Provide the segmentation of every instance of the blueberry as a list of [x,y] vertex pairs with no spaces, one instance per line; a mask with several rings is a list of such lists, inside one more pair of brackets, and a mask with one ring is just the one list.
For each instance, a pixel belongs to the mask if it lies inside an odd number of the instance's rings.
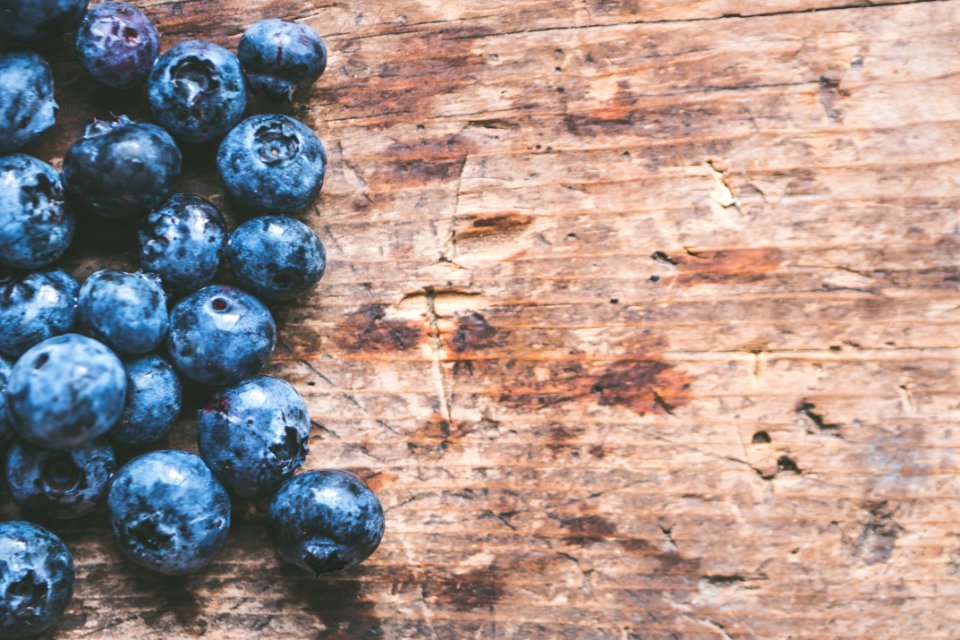
[[264,93],[272,99],[291,101],[296,90],[312,84],[325,70],[327,59],[327,52],[322,38],[309,27],[303,24],[277,19],[266,19],[256,23],[245,31],[238,46],[238,57],[246,73],[249,86],[254,93]]
[[75,334],[67,334],[46,340],[28,350],[15,364],[7,381],[6,400],[9,420],[16,433],[38,445],[61,449],[80,447],[108,431],[119,418],[123,408],[126,389],[126,378],[122,363],[107,347],[93,339]]
[[133,459],[116,474],[109,491],[108,504],[113,532],[123,553],[135,563],[150,570],[170,575],[181,575],[195,572],[209,563],[225,542],[230,524],[231,506],[228,494],[199,457],[183,451],[160,450],[145,454]]
[[88,0],[0,0],[0,35],[23,41],[37,41],[49,39],[71,30],[76,26],[88,3]]
[[62,256],[72,240],[76,225],[74,216],[64,202],[60,177],[51,166],[35,158],[19,153],[0,157],[0,265],[20,269],[34,269],[49,266]]
[[380,543],[384,529],[384,515],[380,502],[367,485],[352,473],[338,470],[320,470],[307,472],[294,477],[282,486],[271,503],[268,514],[268,530],[278,553],[283,559],[318,575],[351,567],[361,562],[372,554]]
[[247,97],[242,70],[236,56],[222,47],[205,41],[186,41],[175,46],[160,57],[150,75],[148,83],[148,97],[153,118],[179,139],[193,143],[209,141],[221,138],[241,119],[246,105]]
[[235,384],[256,374],[268,360],[276,344],[276,326],[270,311],[254,297],[236,288],[220,285],[211,285],[181,300],[171,311],[167,347],[174,365],[187,377],[197,382],[221,386]]
[[176,194],[160,208],[149,214],[139,233],[141,252],[141,267],[145,270],[158,274],[168,289],[178,293],[190,293],[212,282],[219,268],[227,236],[225,221],[218,209],[211,203],[196,195]]
[[92,7],[86,13],[76,33],[75,46],[81,64],[88,73],[101,83],[114,88],[123,89],[133,87],[146,79],[159,53],[159,33],[150,19],[139,9],[123,2],[105,2]]
[[327,159],[326,151],[315,133],[304,124],[286,115],[264,114],[248,118],[235,127],[224,139],[219,148],[217,160],[220,176],[228,192],[240,206],[248,210],[282,214],[289,214],[305,208],[313,202],[322,187]]
[[207,407],[200,410],[198,420],[198,439],[200,455],[219,479],[231,492],[242,497],[256,497],[272,493],[304,463],[307,452],[310,423],[306,404],[298,392],[285,381],[265,376],[258,376],[216,394]]
[[152,443],[163,437],[171,428],[180,414],[182,399],[180,382],[170,364],[156,356],[146,356],[126,364],[128,387],[125,407],[119,421],[110,432],[113,439],[124,444],[138,446]]
[[63,179],[68,199],[75,206],[109,218],[139,218],[158,206],[174,192],[182,167],[182,154],[173,139],[162,129],[153,124],[135,123],[123,115],[112,122],[98,121],[87,127],[84,138],[77,142],[68,150],[63,163]]
[[5,404],[2,400],[3,395],[11,369],[11,364],[4,359],[0,357],[0,445],[4,444],[11,439],[14,435],[7,418],[7,412]]
[[89,276],[80,289],[78,304],[78,323],[83,330],[121,354],[144,354],[157,348],[166,336],[168,325],[166,298],[160,279],[154,274],[138,272],[130,273],[108,269],[104,269]]
[[59,537],[39,526],[28,522],[12,520],[0,523],[0,638],[19,639],[36,636],[54,625],[71,600],[74,580],[74,567],[69,550]]
[[34,273],[19,273],[4,275],[0,274],[0,354],[16,359],[34,345],[51,337],[69,332],[74,327],[79,286],[73,278],[60,269]]
[[326,264],[326,252],[321,240],[311,228],[288,216],[262,216],[247,221],[235,230],[228,241],[227,256],[231,267],[240,285],[267,300],[288,300],[312,288],[322,277]]
[[7,457],[6,477],[14,501],[38,515],[63,519],[76,518],[91,512],[105,495],[116,464],[113,449],[107,444],[94,442],[80,448],[64,451],[43,448],[18,440],[10,447]]
[[[10,152],[34,140],[54,124],[58,106],[54,99],[54,85],[52,72],[48,64],[40,55],[30,52],[0,54],[0,153]],[[0,0],[0,17],[4,14]]]

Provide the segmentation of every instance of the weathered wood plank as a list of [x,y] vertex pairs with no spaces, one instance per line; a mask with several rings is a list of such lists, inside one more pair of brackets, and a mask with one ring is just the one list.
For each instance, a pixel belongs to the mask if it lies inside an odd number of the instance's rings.
[[[331,169],[320,205],[302,217],[322,235],[331,257],[329,272],[311,299],[277,311],[282,341],[268,372],[288,378],[306,396],[314,423],[308,467],[349,467],[368,479],[387,508],[387,534],[378,553],[359,570],[317,581],[277,563],[263,531],[263,504],[237,504],[229,547],[205,573],[181,580],[161,579],[130,567],[113,546],[103,514],[54,527],[75,551],[79,580],[75,601],[55,638],[207,637],[810,638],[953,637],[960,608],[960,336],[958,154],[950,143],[960,131],[960,1],[862,2],[835,0],[622,0],[481,2],[256,2],[143,2],[171,43],[200,36],[233,47],[246,24],[265,16],[299,17],[329,39],[330,69],[305,102],[290,110],[317,129],[331,153]],[[33,152],[56,164],[89,117],[120,110],[145,118],[142,98],[112,96],[85,79],[68,48],[50,48],[62,109],[57,126]],[[103,264],[132,267],[131,230],[93,224],[84,228],[66,264],[81,277]],[[184,188],[211,198],[230,211],[212,169],[213,148],[189,149]],[[168,446],[196,449],[189,415],[169,438]],[[0,515],[19,514],[5,498]]]

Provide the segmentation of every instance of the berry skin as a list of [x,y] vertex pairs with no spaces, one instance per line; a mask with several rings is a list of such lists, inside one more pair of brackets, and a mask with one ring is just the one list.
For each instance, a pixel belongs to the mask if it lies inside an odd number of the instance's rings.
[[263,93],[272,99],[291,101],[296,90],[312,84],[325,70],[327,59],[327,50],[321,37],[309,27],[303,24],[277,19],[266,19],[256,23],[245,31],[238,46],[238,57],[246,73],[249,87],[253,93]]
[[3,395],[11,369],[11,364],[4,359],[0,357],[0,446],[9,441],[14,435],[7,419],[7,412],[5,404],[2,400]]
[[224,544],[230,526],[231,508],[228,494],[199,457],[183,451],[162,450],[148,453],[133,459],[117,473],[111,485],[107,501],[113,532],[122,551],[133,562],[150,570],[169,575],[182,575],[195,572],[207,565]]
[[235,55],[222,47],[205,41],[186,41],[175,46],[158,59],[150,75],[148,83],[148,97],[153,118],[177,138],[186,142],[195,143],[220,139],[241,119],[246,105],[247,96],[242,69]]
[[69,332],[73,328],[76,316],[79,285],[71,276],[59,269],[34,273],[16,273],[0,276],[0,354],[16,359],[31,347],[51,337]]
[[126,89],[137,85],[146,79],[159,53],[159,33],[150,19],[139,9],[123,2],[105,2],[91,7],[84,16],[75,36],[75,45],[79,60],[84,69],[99,82],[116,89]]
[[68,200],[74,206],[108,218],[133,219],[142,217],[165,201],[174,191],[182,169],[182,153],[167,132],[153,124],[135,123],[125,116],[120,116],[113,122],[99,121],[87,127],[84,138],[74,144],[64,158],[62,174]]
[[270,311],[254,297],[236,288],[220,285],[211,285],[181,300],[171,311],[167,347],[175,368],[192,380],[205,384],[223,386],[235,384],[256,374],[268,360],[276,344],[276,326]]
[[218,478],[233,494],[247,498],[262,496],[273,492],[303,464],[307,453],[310,424],[306,404],[298,392],[285,381],[266,376],[257,376],[216,394],[207,407],[198,412],[198,439],[200,455]]
[[122,363],[106,346],[90,338],[74,334],[67,334],[46,340],[28,350],[15,364],[9,377],[5,394],[9,421],[18,435],[38,445],[60,449],[77,448],[106,433],[120,417],[126,392],[126,378]]
[[50,39],[71,30],[76,26],[88,4],[88,0],[0,0],[0,35],[22,41],[38,41]]
[[326,264],[326,251],[320,239],[313,230],[301,222],[287,216],[262,216],[247,221],[234,231],[229,241],[227,255],[231,267],[240,285],[267,300],[289,300],[312,288],[322,277]]
[[268,211],[275,214],[289,214],[305,208],[313,202],[322,187],[327,160],[326,150],[314,132],[300,121],[285,115],[265,114],[248,118],[235,127],[224,139],[219,148],[217,160],[220,176],[228,192],[242,208],[254,211]]
[[36,269],[51,265],[63,255],[72,240],[76,225],[74,216],[64,201],[60,177],[51,166],[35,158],[19,153],[0,157],[0,265],[20,269]]
[[167,434],[179,416],[182,404],[181,385],[171,365],[157,356],[146,356],[126,364],[128,387],[125,407],[118,423],[112,428],[110,435],[116,441],[128,445],[141,446],[155,442]]
[[268,514],[268,531],[278,554],[286,561],[319,575],[352,567],[370,556],[380,544],[384,529],[384,515],[380,502],[366,484],[352,473],[338,470],[307,471],[296,476],[282,486],[271,503]]
[[70,552],[60,538],[42,527],[28,522],[12,520],[0,523],[0,632],[0,637],[15,640],[36,636],[54,625],[71,600],[74,580],[74,568]]
[[[40,55],[30,52],[0,53],[0,153],[10,152],[34,140],[53,125],[58,107],[54,99],[54,85],[52,72],[47,62]],[[0,16],[3,16],[3,0],[0,0]]]
[[227,236],[225,221],[218,209],[211,203],[196,195],[176,194],[161,207],[149,214],[139,232],[142,269],[159,275],[166,287],[177,293],[191,293],[211,283],[219,268]]
[[116,465],[113,449],[107,444],[95,442],[80,448],[64,451],[46,449],[18,440],[10,447],[7,457],[6,478],[14,501],[37,515],[62,519],[70,519],[82,516],[94,509],[105,495]]
[[121,354],[144,354],[157,348],[166,336],[168,325],[166,298],[160,279],[154,274],[138,272],[130,273],[108,269],[104,269],[89,276],[80,289],[78,304],[78,324],[83,330]]

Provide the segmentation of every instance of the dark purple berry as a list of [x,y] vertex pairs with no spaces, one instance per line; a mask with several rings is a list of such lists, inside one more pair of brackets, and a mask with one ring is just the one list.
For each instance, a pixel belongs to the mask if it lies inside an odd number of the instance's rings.
[[150,19],[139,9],[123,2],[106,2],[94,6],[86,13],[76,33],[75,46],[81,64],[97,81],[114,88],[123,89],[133,87],[146,79],[159,53],[159,33]]

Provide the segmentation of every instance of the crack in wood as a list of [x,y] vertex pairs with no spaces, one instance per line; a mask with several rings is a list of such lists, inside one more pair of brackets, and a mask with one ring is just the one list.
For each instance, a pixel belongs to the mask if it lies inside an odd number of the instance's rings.
[[424,294],[427,322],[430,329],[431,348],[434,379],[441,406],[442,415],[451,425],[453,422],[451,406],[452,400],[448,382],[442,368],[442,361],[445,357],[445,349],[438,323],[438,317],[435,306],[436,294],[433,287],[425,287]]
[[662,25],[713,22],[811,14],[857,10],[863,10],[910,5],[936,3],[948,3],[954,0],[905,0],[885,3],[868,1],[829,7],[749,13],[731,13],[715,16],[670,19],[638,20],[580,25],[565,25],[535,28],[524,30],[455,36],[454,39],[482,39],[536,33],[576,30],[601,29],[606,28],[639,25]]

